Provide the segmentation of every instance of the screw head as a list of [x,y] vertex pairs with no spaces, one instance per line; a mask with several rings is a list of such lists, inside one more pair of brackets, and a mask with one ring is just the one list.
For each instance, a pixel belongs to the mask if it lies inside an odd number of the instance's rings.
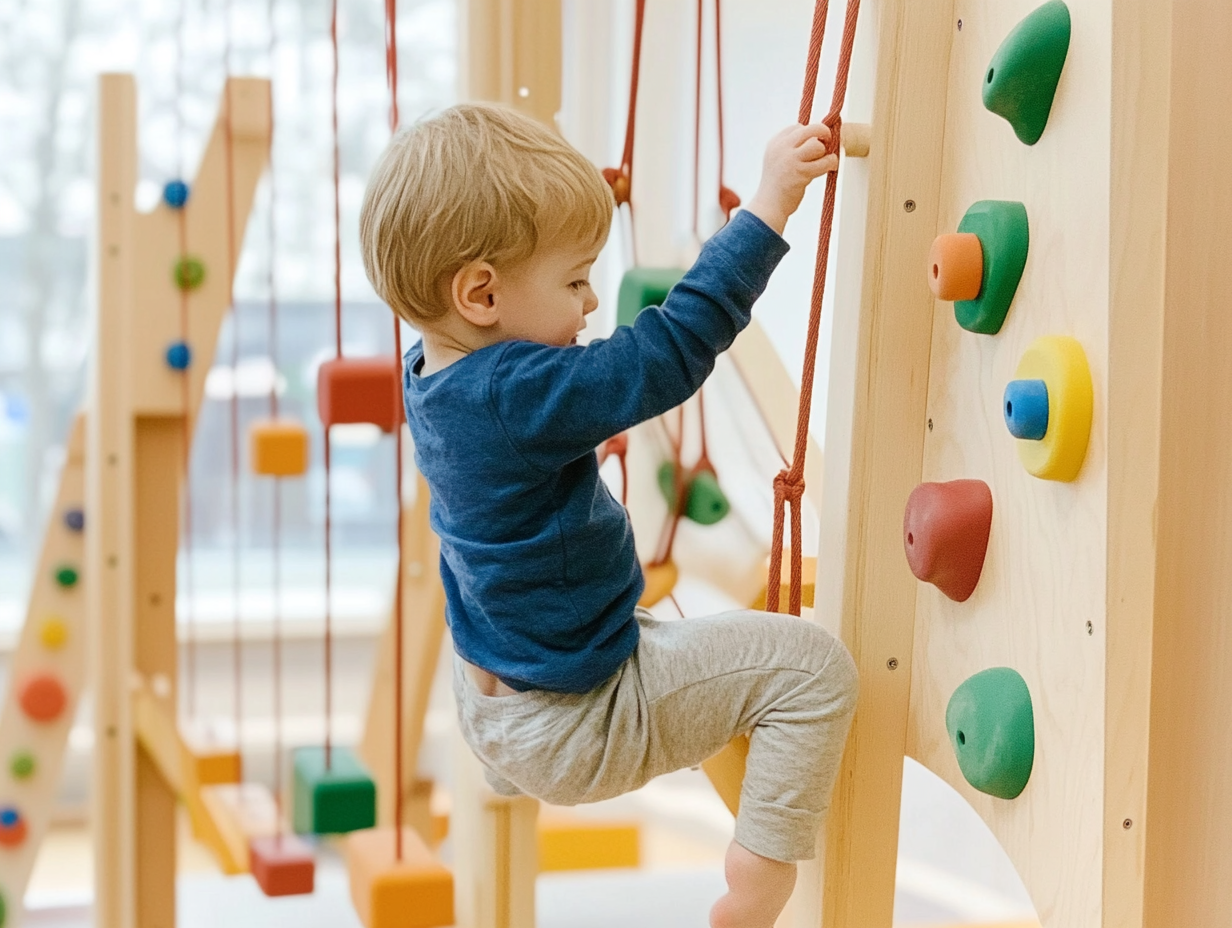
[[1089,619],[1086,623],[1086,631],[1089,636],[1093,635],[1093,623]]
[[1131,819],[1127,818],[1123,820],[1122,825],[1123,829],[1128,830],[1132,828],[1133,823]]
[[916,208],[916,203],[913,199],[909,199],[904,202],[903,207],[905,211],[909,213],[913,212]]
[[933,431],[934,425],[932,418],[927,419],[927,427],[929,432]]
[[963,21],[961,18],[957,20],[957,27],[958,31],[962,31],[963,27]]
[[889,670],[893,671],[897,669],[899,665],[899,662],[897,658],[892,657],[886,661],[886,665]]

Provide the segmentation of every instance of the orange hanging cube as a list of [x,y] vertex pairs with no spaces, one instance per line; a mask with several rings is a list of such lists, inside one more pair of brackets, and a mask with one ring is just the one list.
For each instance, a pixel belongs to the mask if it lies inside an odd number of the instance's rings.
[[393,432],[404,420],[400,362],[392,356],[361,358],[340,358],[323,363],[319,369],[317,391],[319,417],[326,428],[334,425],[364,423],[377,425],[383,432]]
[[309,452],[309,438],[307,430],[301,424],[287,420],[266,420],[253,423],[249,430],[250,462],[253,472],[259,475],[282,477],[303,475],[308,470]]
[[382,828],[354,833],[346,839],[346,854],[352,900],[360,919],[367,928],[431,928],[454,925],[454,891],[452,873],[441,864],[413,829],[403,827],[402,858],[396,858],[393,828]]

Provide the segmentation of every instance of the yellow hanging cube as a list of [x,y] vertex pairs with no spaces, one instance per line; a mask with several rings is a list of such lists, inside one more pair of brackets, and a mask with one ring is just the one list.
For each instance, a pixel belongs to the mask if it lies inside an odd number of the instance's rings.
[[309,456],[309,438],[307,430],[299,423],[287,420],[267,420],[253,423],[250,429],[250,461],[253,472],[260,475],[280,477],[299,476],[307,472]]

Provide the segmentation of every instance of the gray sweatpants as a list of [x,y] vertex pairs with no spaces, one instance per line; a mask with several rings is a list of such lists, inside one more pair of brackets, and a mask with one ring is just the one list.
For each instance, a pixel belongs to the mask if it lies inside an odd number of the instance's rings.
[[484,765],[491,786],[505,795],[523,792],[559,806],[595,802],[637,789],[658,775],[696,765],[714,755],[737,734],[752,733],[734,838],[746,849],[773,860],[792,861],[812,858],[817,830],[828,806],[856,700],[857,672],[847,649],[820,626],[793,616],[743,610],[710,617],[663,622],[638,609],[641,637],[636,651],[614,675],[587,694],[565,694],[536,690],[503,696],[483,696],[455,655],[454,685],[463,737]]

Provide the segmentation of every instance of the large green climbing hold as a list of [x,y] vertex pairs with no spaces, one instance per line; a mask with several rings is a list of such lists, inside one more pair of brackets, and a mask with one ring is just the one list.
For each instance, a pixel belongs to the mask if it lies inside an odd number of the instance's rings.
[[1029,229],[1025,206],[1021,202],[986,200],[977,202],[970,207],[957,228],[959,233],[972,233],[978,236],[983,252],[983,267],[980,293],[975,299],[955,301],[954,308],[956,321],[963,329],[980,334],[996,334],[1001,329],[1024,271],[1029,249]]
[[674,268],[656,268],[634,267],[626,272],[620,284],[617,306],[617,325],[632,325],[638,314],[647,307],[661,305],[674,285],[681,279],[685,271]]
[[[712,472],[703,470],[686,479],[687,502],[683,516],[701,525],[712,525],[724,518],[730,510],[730,504],[718,483],[717,477]],[[666,462],[660,466],[657,477],[660,490],[670,509],[674,509],[676,500],[674,466],[671,462]]]
[[952,695],[946,713],[946,727],[962,773],[969,784],[979,791],[1004,799],[1013,799],[1023,791],[1030,777],[1033,765],[1035,743],[1033,710],[1030,693],[1023,678],[1011,668],[997,667],[975,674],[960,685]]
[[1044,132],[1070,44],[1071,26],[1070,12],[1063,0],[1051,0],[1027,16],[1006,38],[993,57],[985,74],[982,97],[985,108],[1008,120],[1020,141],[1033,146]]

